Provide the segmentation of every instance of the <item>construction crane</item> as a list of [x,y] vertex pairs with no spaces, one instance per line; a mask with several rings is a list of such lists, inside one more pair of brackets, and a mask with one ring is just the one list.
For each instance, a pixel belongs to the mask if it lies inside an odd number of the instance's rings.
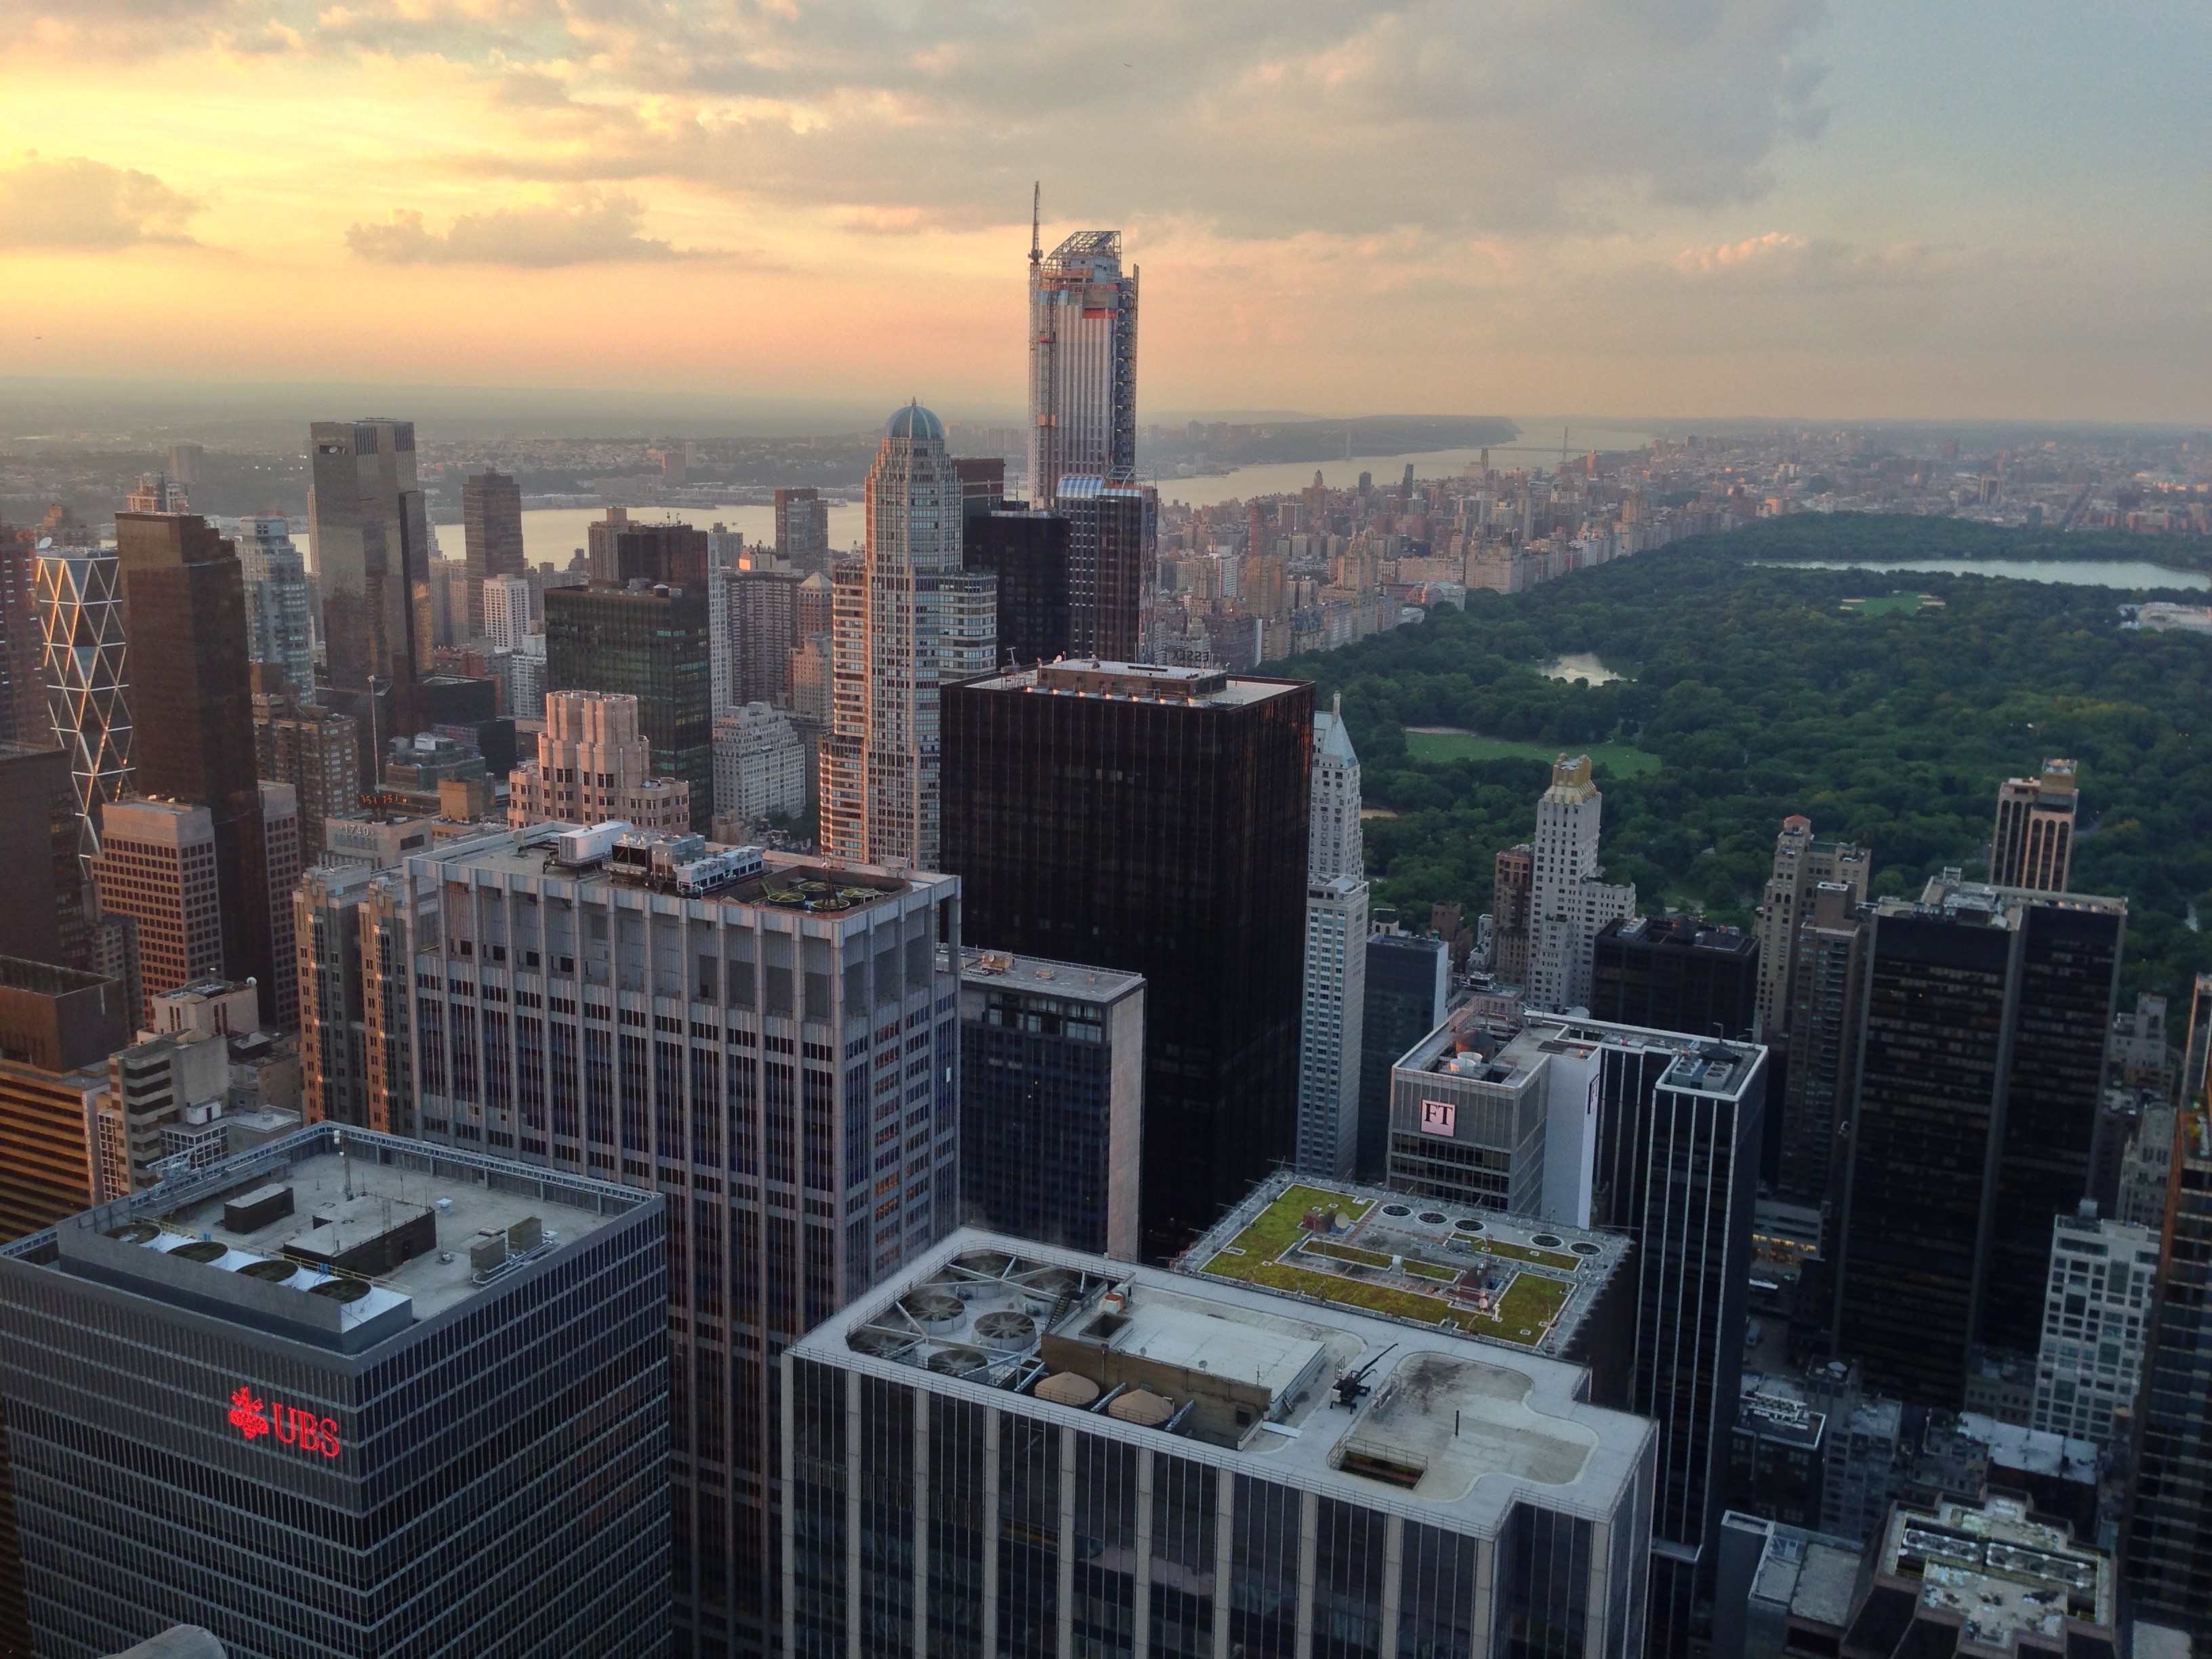
[[1331,1404],[1337,1407],[1351,1407],[1372,1389],[1364,1380],[1398,1344],[1392,1343],[1358,1370],[1338,1376],[1333,1385],[1335,1396]]

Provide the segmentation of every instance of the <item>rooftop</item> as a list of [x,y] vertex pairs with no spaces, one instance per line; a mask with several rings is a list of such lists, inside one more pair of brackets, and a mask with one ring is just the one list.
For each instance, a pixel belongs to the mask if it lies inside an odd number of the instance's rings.
[[1351,1310],[1548,1354],[1564,1354],[1605,1285],[1627,1258],[1625,1238],[1463,1206],[1441,1206],[1382,1188],[1308,1182],[1278,1174],[1188,1249],[1175,1265],[1185,1275],[1245,1285],[1321,1306]]
[[2075,1543],[2067,1528],[2031,1519],[2023,1500],[1993,1498],[1978,1507],[1946,1500],[1931,1510],[1899,1505],[1893,1510],[1879,1547],[1877,1571],[1920,1582],[1919,1605],[1922,1613],[1955,1616],[1961,1623],[1959,1647],[2011,1653],[2022,1636],[2036,1636],[2064,1647],[2067,1620],[2107,1626],[2112,1623],[2114,1588],[2111,1557],[2096,1548]]
[[1395,1069],[1433,1073],[1510,1087],[1523,1084],[1551,1054],[1585,1053],[1596,1045],[1642,1051],[1671,1052],[1677,1056],[1662,1076],[1662,1087],[1738,1099],[1759,1073],[1760,1046],[1575,1018],[1523,1012],[1517,1020],[1500,1019],[1490,1000],[1479,997],[1463,1004],[1395,1063]]
[[721,846],[696,836],[679,836],[637,832],[620,823],[586,827],[550,822],[522,830],[495,830],[449,843],[408,859],[409,873],[455,881],[479,880],[495,885],[509,878],[573,884],[575,897],[620,890],[672,891],[690,898],[814,914],[849,913],[950,878],[825,860],[817,856]]
[[1219,669],[1121,663],[1095,659],[1076,659],[983,677],[967,683],[967,689],[1082,697],[1103,701],[1146,702],[1222,708],[1245,707],[1297,690],[1308,682],[1237,675]]
[[635,1190],[363,1130],[322,1124],[63,1221],[56,1229],[0,1247],[0,1254],[349,1354],[373,1347],[483,1291],[518,1270],[560,1253],[652,1198]]
[[1463,1530],[1493,1532],[1518,1496],[1593,1517],[1609,1515],[1632,1490],[1652,1430],[1644,1419],[1585,1404],[1581,1367],[1439,1332],[1423,1334],[1344,1308],[1301,1308],[1265,1291],[965,1231],[800,1340],[795,1353],[887,1376],[919,1368],[939,1392],[1028,1395],[1037,1412],[1079,1413],[1118,1438],[1171,1434],[1186,1443],[1176,1454],[1364,1504],[1413,1504]]
[[1144,985],[1143,975],[1032,957],[976,949],[963,949],[960,961],[963,984],[982,988],[1014,990],[1087,1002],[1109,1003]]

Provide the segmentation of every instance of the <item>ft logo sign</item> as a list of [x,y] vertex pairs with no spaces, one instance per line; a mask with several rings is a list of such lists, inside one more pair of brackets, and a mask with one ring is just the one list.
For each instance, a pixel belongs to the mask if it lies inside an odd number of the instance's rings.
[[277,1443],[297,1447],[301,1451],[335,1459],[342,1449],[337,1425],[331,1418],[319,1418],[312,1411],[276,1402],[265,1402],[255,1395],[249,1386],[241,1384],[231,1395],[228,1421],[249,1443],[263,1436],[273,1434]]

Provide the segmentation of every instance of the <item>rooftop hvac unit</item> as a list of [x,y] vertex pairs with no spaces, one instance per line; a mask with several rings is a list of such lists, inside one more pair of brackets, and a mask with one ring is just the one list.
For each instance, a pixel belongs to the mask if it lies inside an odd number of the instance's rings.
[[606,860],[618,837],[631,828],[626,821],[607,821],[589,828],[564,830],[556,841],[556,862],[562,866],[581,867]]
[[483,1273],[501,1265],[507,1260],[508,1253],[508,1237],[501,1231],[477,1237],[469,1246],[470,1264],[472,1273]]

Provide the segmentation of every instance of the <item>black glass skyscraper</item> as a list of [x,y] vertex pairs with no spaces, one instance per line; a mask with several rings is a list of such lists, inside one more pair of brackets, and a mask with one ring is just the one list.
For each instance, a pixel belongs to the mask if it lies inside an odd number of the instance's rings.
[[2110,1026],[2126,914],[2123,900],[1964,886],[1941,879],[1916,901],[1886,899],[1874,911],[1838,1287],[1838,1353],[1863,1361],[1868,1385],[1917,1404],[1958,1408],[1963,1404],[1968,1346],[1978,1344],[2030,1352],[2036,1348],[2054,1215],[2070,1214],[2087,1191],[2106,1034]]
[[1357,1166],[1362,1180],[1382,1181],[1388,1165],[1392,1066],[1442,1021],[1445,1014],[1449,975],[1449,946],[1443,939],[1385,931],[1370,934],[1366,945]]
[[1142,599],[1155,544],[1158,509],[1157,491],[1151,486],[1083,475],[1063,476],[1053,501],[1054,512],[1069,522],[1068,573],[1070,651],[1112,661],[1130,661],[1140,655]]
[[1143,974],[1149,983],[1140,1218],[1146,1258],[1170,1257],[1294,1148],[1312,715],[1310,685],[1205,671],[1074,662],[948,686],[944,694],[943,845],[945,870],[964,878],[971,933],[995,948]]
[[1019,510],[992,510],[966,514],[963,528],[963,567],[969,571],[988,570],[997,575],[998,663],[1023,666],[1055,660],[1071,650],[1069,582],[1069,520],[1052,514]]
[[241,570],[233,546],[198,516],[125,513],[116,516],[123,611],[136,693],[138,793],[206,807],[212,820],[225,976],[274,987],[275,964],[264,814],[258,770]]
[[550,589],[545,594],[548,690],[585,690],[637,696],[640,727],[652,746],[654,774],[682,780],[690,786],[693,829],[703,832],[711,818],[713,800],[712,693],[708,610],[704,583],[690,587],[667,586]]
[[1755,1020],[1759,957],[1758,940],[1740,930],[1689,919],[1636,917],[1611,922],[1598,934],[1594,948],[1592,1014],[1601,1019],[1692,1036],[1743,1040],[1752,1037]]

